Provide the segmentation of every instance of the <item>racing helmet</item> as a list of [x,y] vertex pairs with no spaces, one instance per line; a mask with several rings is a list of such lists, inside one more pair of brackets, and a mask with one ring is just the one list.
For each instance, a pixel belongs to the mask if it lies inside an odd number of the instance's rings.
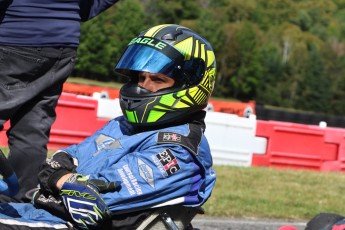
[[[216,62],[214,53],[212,48],[208,41],[190,29],[179,25],[171,24],[163,24],[147,29],[131,40],[115,67],[115,73],[129,78],[128,82],[121,87],[120,92],[120,106],[125,117],[130,123],[142,126],[158,125],[181,121],[190,115],[205,108],[207,104],[214,87],[216,72]],[[152,92],[143,88],[138,85],[138,76],[140,72],[147,72],[157,74],[163,74],[175,80],[175,84],[171,87]]]

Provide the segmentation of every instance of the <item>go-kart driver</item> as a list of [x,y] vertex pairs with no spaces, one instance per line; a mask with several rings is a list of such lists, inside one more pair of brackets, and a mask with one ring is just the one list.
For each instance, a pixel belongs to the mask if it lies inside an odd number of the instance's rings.
[[[167,24],[153,27],[141,33],[131,41],[115,67],[115,72],[130,79],[120,90],[120,105],[124,115],[110,121],[102,128],[79,144],[58,151],[44,163],[39,174],[40,188],[33,196],[33,206],[24,206],[32,213],[40,213],[39,221],[61,224],[71,221],[78,228],[88,228],[101,225],[107,219],[117,215],[150,208],[166,204],[181,204],[187,206],[200,206],[210,197],[216,178],[212,165],[212,159],[209,146],[204,134],[205,126],[204,119],[206,114],[204,110],[214,87],[216,69],[215,58],[211,45],[202,37],[188,28],[177,25]],[[21,215],[14,217],[5,212],[0,212],[0,227],[4,219],[14,219],[36,221],[33,214],[28,217],[21,204],[14,204],[10,207]],[[53,216],[49,215],[41,209],[49,211]]]

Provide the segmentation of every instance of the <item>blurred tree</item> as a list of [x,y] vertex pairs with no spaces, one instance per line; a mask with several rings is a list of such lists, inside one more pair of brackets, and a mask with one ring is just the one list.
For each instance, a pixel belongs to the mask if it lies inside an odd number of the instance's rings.
[[341,42],[337,39],[330,39],[326,44],[323,49],[322,55],[324,58],[324,60],[333,60],[331,61],[325,62],[325,71],[329,77],[330,89],[332,96],[330,100],[330,114],[339,115],[345,115],[345,106],[344,102],[345,94],[345,68],[344,70],[345,62],[345,44]]
[[169,0],[165,1],[157,0],[150,0],[144,3],[146,11],[148,17],[153,18],[160,24],[164,24],[168,23],[173,24],[178,24],[183,19],[197,19],[200,13],[200,7],[197,0],[187,0],[189,1],[181,0]]
[[209,7],[214,8],[223,7],[229,5],[229,0],[199,0],[199,4],[201,1],[201,4],[205,7]]
[[255,11],[257,4],[256,5],[257,0],[245,0],[247,1],[239,0],[232,0],[231,2],[229,1],[225,8],[225,15],[228,21],[231,22],[238,22],[251,19],[254,11]]
[[292,22],[299,26],[302,31],[306,31],[310,30],[311,27],[313,22],[311,16],[308,14],[309,13],[303,10],[300,10],[296,18],[292,19]]
[[344,9],[345,7],[345,0],[332,0],[332,2],[336,5],[338,5],[336,6],[340,9]]
[[225,44],[224,45],[225,37],[224,30],[223,28],[225,23],[223,19],[221,18],[217,18],[217,15],[214,15],[212,11],[205,10],[201,12],[200,16],[197,21],[196,26],[196,28],[191,28],[204,37],[209,41],[212,46],[212,47],[216,53],[220,52],[220,51]]
[[266,30],[273,26],[276,26],[288,21],[297,9],[294,7],[296,6],[292,0],[257,0],[257,3],[255,11],[253,14],[253,18],[252,20],[257,22],[262,29]]
[[234,38],[237,45],[238,53],[239,54],[237,62],[238,68],[230,79],[231,91],[232,96],[239,99],[244,100],[249,100],[256,97],[256,89],[259,84],[260,78],[262,75],[263,71],[262,67],[260,63],[260,54],[257,46],[258,38],[256,32],[252,23],[248,22],[244,22],[242,26],[236,34]]
[[324,62],[316,45],[314,44],[308,44],[308,58],[306,66],[306,71],[304,79],[303,78],[298,86],[298,98],[295,105],[296,108],[304,110],[324,113],[328,113],[330,109],[330,82],[325,72]]
[[[330,114],[339,115],[340,117],[340,115],[344,116],[345,112],[344,97],[345,99],[345,75],[341,75],[344,77],[337,78],[333,85],[337,87],[333,88],[332,100],[330,102],[330,108],[331,106],[330,112],[331,110]],[[345,64],[345,60],[343,60],[343,64]]]
[[224,25],[225,23],[223,18],[219,18],[219,14],[217,14],[213,11],[205,9],[201,13],[196,23],[196,28],[191,28],[193,29],[207,39],[210,43],[214,51],[216,57],[217,67],[218,72],[215,86],[214,95],[218,96],[222,96],[223,91],[219,82],[223,75],[221,71],[220,71],[222,64],[221,60],[223,55],[227,55],[222,52],[226,46],[225,42]]
[[238,70],[239,62],[239,50],[236,46],[234,35],[238,29],[236,29],[240,26],[236,24],[236,25],[228,23],[224,27],[223,31],[224,35],[224,42],[221,47],[217,50],[215,52],[217,63],[217,75],[216,79],[215,88],[213,95],[217,97],[231,97],[230,92],[231,88],[230,81],[231,76]]
[[340,9],[335,15],[336,20],[337,18],[337,23],[336,27],[338,28],[339,34],[337,37],[342,40],[344,40],[345,36],[345,7],[344,9]]
[[312,43],[316,44],[321,47],[323,43],[318,38],[307,32],[304,32],[299,28],[300,27],[290,23],[285,23],[279,26],[273,27],[270,29],[270,33],[266,34],[265,41],[273,41],[272,39],[278,41],[279,46],[281,50],[283,74],[282,74],[277,87],[279,87],[281,97],[280,102],[281,102],[280,106],[289,107],[293,107],[297,98],[297,87],[299,83],[304,77],[306,66],[306,62],[308,58],[308,44]]
[[81,43],[78,52],[78,61],[76,68],[75,75],[91,79],[96,79],[102,81],[107,81],[114,80],[113,68],[122,53],[131,39],[135,37],[138,33],[146,27],[146,23],[144,10],[138,0],[128,0],[119,3],[102,14],[88,22],[82,24],[81,33]]
[[106,16],[102,14],[97,17],[82,25],[81,32],[81,42],[78,51],[78,61],[76,65],[76,69],[75,74],[81,77],[93,79],[98,79],[103,76],[107,76],[109,72],[107,63],[109,63],[110,52],[105,48],[105,44],[109,41],[104,25]]
[[[338,31],[337,26],[338,26],[333,16],[337,10],[337,5],[333,1],[325,0],[311,1],[313,0],[305,0],[297,3],[298,8],[300,13],[299,14],[300,26],[304,27],[308,26],[309,31],[323,39],[325,39],[329,36],[331,36]],[[301,15],[301,12],[304,12],[305,16]]]
[[277,106],[281,104],[281,99],[279,83],[283,76],[283,69],[282,56],[278,46],[274,43],[270,43],[260,49],[261,55],[261,63],[263,71],[261,78],[258,85],[256,101],[259,103],[272,105]]

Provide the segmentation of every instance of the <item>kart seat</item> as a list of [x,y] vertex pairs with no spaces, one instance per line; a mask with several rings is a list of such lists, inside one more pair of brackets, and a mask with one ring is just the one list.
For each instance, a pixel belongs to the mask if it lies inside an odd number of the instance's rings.
[[156,210],[147,217],[140,225],[136,230],[146,230],[150,229],[159,230],[189,230],[193,229],[191,222],[194,217],[198,214],[204,214],[204,209],[201,207],[187,207],[180,205],[174,205],[162,207]]

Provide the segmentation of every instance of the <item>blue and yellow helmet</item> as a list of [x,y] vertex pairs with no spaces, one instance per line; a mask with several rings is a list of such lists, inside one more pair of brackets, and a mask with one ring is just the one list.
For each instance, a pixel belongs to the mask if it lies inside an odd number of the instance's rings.
[[[126,49],[115,67],[115,73],[126,76],[130,79],[120,90],[120,104],[123,114],[129,122],[138,125],[158,125],[181,121],[190,115],[205,108],[207,104],[214,87],[216,72],[216,62],[214,53],[211,46],[207,40],[188,28],[179,25],[169,24],[164,24],[153,27],[141,33],[129,43]],[[154,92],[151,92],[138,86],[138,72],[160,73],[170,77],[176,80],[174,86]]]

